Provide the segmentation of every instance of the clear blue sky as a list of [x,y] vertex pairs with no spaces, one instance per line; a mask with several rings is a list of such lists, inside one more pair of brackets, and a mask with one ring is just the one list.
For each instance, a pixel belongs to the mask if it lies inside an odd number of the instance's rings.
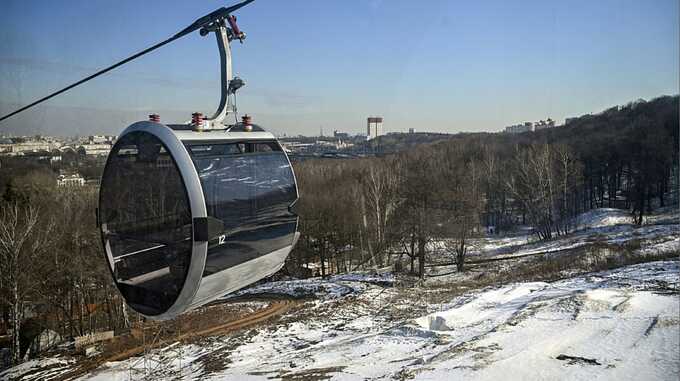
[[[362,133],[368,115],[383,115],[387,131],[404,131],[413,126],[420,131],[496,131],[509,124],[552,117],[560,123],[565,117],[581,115],[640,98],[679,93],[679,13],[677,0],[519,1],[379,1],[258,0],[237,12],[240,26],[248,35],[245,45],[234,44],[235,72],[248,83],[239,96],[239,110],[254,115],[254,120],[279,133],[316,135],[322,125],[326,134],[335,129]],[[18,104],[25,104],[169,36],[202,15],[232,2],[212,1],[105,1],[101,0],[27,1],[4,0],[0,6],[0,110],[4,113]],[[115,133],[152,111],[160,112],[164,121],[189,119],[192,111],[212,112],[218,100],[219,62],[214,38],[194,34],[55,99],[31,114],[0,122],[0,132],[74,134]]]

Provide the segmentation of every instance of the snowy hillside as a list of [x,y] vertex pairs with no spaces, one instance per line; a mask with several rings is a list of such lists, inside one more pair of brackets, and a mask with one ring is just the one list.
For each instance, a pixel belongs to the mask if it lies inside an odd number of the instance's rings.
[[[557,379],[678,380],[680,333],[679,266],[676,260],[641,264],[550,283],[539,282],[517,283],[467,293],[441,305],[429,305],[425,308],[439,310],[413,318],[399,318],[389,311],[412,309],[410,301],[394,289],[364,282],[356,277],[352,280],[315,281],[318,300],[283,318],[279,323],[235,335],[183,345],[182,367],[177,359],[170,361],[162,349],[147,359],[162,362],[157,377],[182,377],[189,379],[265,380],[270,378],[317,379],[328,377],[347,380],[409,378],[438,380],[455,378],[486,379]],[[133,358],[125,361],[106,364],[81,380],[123,380],[129,378],[131,365],[140,359]],[[61,367],[67,367],[68,362],[50,358],[51,371],[26,374],[24,379],[43,379],[45,375],[58,375]],[[1,375],[6,378],[26,372],[34,362]]]
[[[578,250],[604,244],[609,255],[617,255],[620,244],[632,263],[663,254],[669,258],[680,250],[680,235],[676,214],[655,215],[648,225],[632,226],[620,211],[601,209],[582,216],[581,225],[573,234],[546,242],[532,242],[529,236],[483,238],[477,242],[472,258],[511,258],[480,265],[463,274],[453,273],[420,281],[410,276],[390,274],[356,274],[263,283],[222,299],[224,305],[269,305],[256,300],[285,300],[291,307],[275,319],[231,332],[182,340],[121,361],[103,362],[76,377],[80,380],[118,380],[139,379],[148,369],[152,379],[266,380],[271,379],[308,380],[335,379],[339,380],[390,379],[446,380],[451,379],[509,380],[538,379],[677,380],[680,376],[680,261],[658,260],[591,273],[578,268],[550,267],[552,258],[570,264],[577,255],[594,255]],[[27,362],[0,374],[0,379],[41,380],[67,378],[85,359],[63,354]],[[552,256],[537,255],[546,252],[560,253]],[[553,269],[553,274],[541,273]]]
[[444,347],[422,355],[423,363],[432,365],[431,369],[423,369],[420,373],[423,379],[442,379],[446,376],[454,377],[495,380],[502,379],[625,379],[677,379],[680,360],[680,305],[678,299],[678,262],[657,262],[553,283],[532,283],[514,284],[476,294],[457,300],[451,308],[417,319],[418,326],[440,334],[449,342]]
[[519,257],[529,255],[562,251],[585,246],[593,243],[623,245],[635,242],[640,244],[640,249],[647,253],[671,251],[680,249],[680,223],[677,210],[670,209],[647,217],[646,223],[640,226],[633,225],[631,215],[627,212],[619,209],[602,208],[592,210],[578,217],[575,230],[571,235],[559,236],[547,241],[536,241],[536,238],[528,233],[520,233],[509,236],[494,236],[473,240],[470,249],[470,255],[487,257]]

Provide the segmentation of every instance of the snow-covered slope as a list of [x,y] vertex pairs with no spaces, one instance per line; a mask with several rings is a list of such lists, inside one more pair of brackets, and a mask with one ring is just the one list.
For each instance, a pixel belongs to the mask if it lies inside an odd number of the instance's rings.
[[610,208],[597,208],[599,209],[594,209],[580,215],[577,219],[576,225],[580,228],[594,228],[626,224],[633,224],[633,219],[629,212],[626,210]]
[[549,379],[672,380],[680,378],[680,305],[678,301],[677,263],[654,263],[553,283],[530,283],[514,284],[481,293],[452,308],[417,319],[416,323],[421,327],[447,336],[450,341],[446,348],[426,355],[424,362],[435,365],[430,369],[423,369],[418,378],[427,379],[518,379]]
[[[243,380],[292,379],[326,379],[349,380],[411,378],[427,380],[471,379],[504,380],[606,379],[611,380],[677,380],[680,375],[680,334],[679,265],[675,260],[642,264],[551,283],[516,283],[469,293],[451,300],[449,304],[428,306],[432,313],[403,320],[381,312],[388,308],[392,310],[407,309],[414,300],[400,297],[396,289],[363,283],[363,287],[350,287],[353,291],[340,297],[334,291],[328,294],[332,302],[311,303],[280,323],[238,335],[185,346],[181,375],[187,379]],[[128,379],[131,360],[110,363],[82,380]],[[161,376],[178,376],[179,365],[176,360],[163,364]],[[162,351],[149,360],[164,361]]]
[[645,218],[647,223],[640,226],[633,225],[631,216],[627,211],[609,208],[598,208],[582,214],[577,219],[575,232],[565,236],[559,236],[549,241],[537,241],[535,236],[528,234],[519,234],[512,236],[492,236],[475,239],[470,243],[469,254],[471,258],[508,257],[517,257],[554,252],[578,248],[594,243],[621,245],[629,244],[634,241],[639,244],[639,252],[643,254],[666,252],[680,250],[680,227],[677,210],[667,209]]
[[[414,285],[415,279],[390,275],[351,274],[320,279],[278,281],[257,285],[227,298],[261,298],[274,293],[302,298],[301,306],[289,312],[278,321],[229,335],[213,337],[154,350],[146,358],[136,357],[123,361],[104,364],[80,380],[128,380],[144,361],[155,369],[155,378],[210,379],[222,380],[319,379],[355,380],[374,379],[410,379],[441,380],[458,379],[515,380],[534,379],[680,380],[680,265],[679,261],[658,261],[624,267],[614,270],[575,276],[569,270],[559,274],[571,278],[553,282],[517,282],[465,292],[476,286],[473,279],[498,269],[491,267],[436,278]],[[594,245],[627,245],[637,255],[680,252],[680,228],[677,211],[669,210],[650,217],[646,225],[632,226],[625,213],[614,209],[597,209],[581,216],[578,229],[570,235],[543,242],[532,242],[529,235],[484,238],[475,242],[470,258],[513,258],[508,261],[497,261],[513,271],[507,263],[518,264],[543,257],[535,255],[550,252],[549,256],[572,255],[568,249]],[[61,356],[32,361],[0,373],[0,379],[41,380],[59,376],[75,366],[75,358]],[[182,353],[181,360],[169,353]],[[452,270],[436,267],[445,273]]]

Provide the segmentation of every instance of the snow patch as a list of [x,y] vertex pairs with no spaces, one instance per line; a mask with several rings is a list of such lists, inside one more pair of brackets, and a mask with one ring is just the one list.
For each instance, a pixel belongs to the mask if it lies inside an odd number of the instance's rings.
[[524,307],[534,299],[530,294],[544,289],[549,286],[547,283],[539,282],[518,284],[487,291],[478,296],[474,299],[462,305],[446,311],[434,313],[415,320],[418,325],[423,328],[438,331],[455,331],[459,329],[482,326],[488,326],[484,324],[501,320],[507,320],[520,309]]
[[600,208],[591,210],[580,215],[577,219],[577,225],[581,228],[595,228],[626,224],[632,224],[633,220],[629,212],[626,210],[610,208]]

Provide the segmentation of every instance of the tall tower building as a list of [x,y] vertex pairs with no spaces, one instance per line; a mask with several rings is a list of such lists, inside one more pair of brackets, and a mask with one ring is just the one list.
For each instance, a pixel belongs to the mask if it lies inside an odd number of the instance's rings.
[[384,135],[383,130],[383,117],[367,117],[367,140],[370,140],[382,135]]

